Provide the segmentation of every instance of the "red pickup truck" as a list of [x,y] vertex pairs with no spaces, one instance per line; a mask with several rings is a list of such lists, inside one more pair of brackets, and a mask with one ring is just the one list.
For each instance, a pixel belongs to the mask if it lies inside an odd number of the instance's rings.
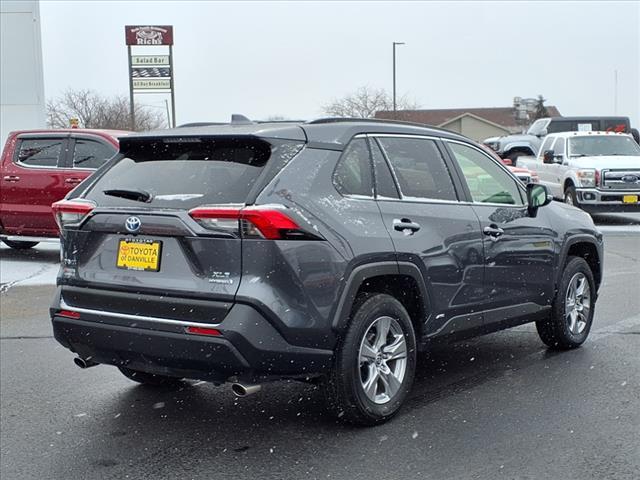
[[30,248],[42,241],[47,241],[58,238],[58,229],[51,211],[51,204],[61,199],[118,151],[118,137],[126,135],[131,132],[108,130],[80,129],[61,129],[57,130],[40,130],[18,131],[9,134],[0,161],[0,239],[11,248],[22,249]]

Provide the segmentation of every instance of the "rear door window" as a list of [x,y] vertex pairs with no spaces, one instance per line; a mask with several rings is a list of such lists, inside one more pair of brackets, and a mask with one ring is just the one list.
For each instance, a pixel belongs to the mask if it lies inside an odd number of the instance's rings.
[[457,198],[452,180],[443,158],[434,141],[429,139],[402,137],[376,137],[394,172],[403,198],[433,199],[455,201]]
[[93,169],[97,169],[115,154],[117,150],[113,146],[94,140],[82,138],[76,138],[75,141],[73,155],[73,168]]
[[23,165],[31,167],[45,167],[56,168],[61,160],[61,155],[64,150],[63,147],[67,142],[67,138],[44,138],[40,139],[25,139],[21,140],[19,146],[16,158],[17,162]]
[[[123,147],[123,157],[106,171],[88,191],[86,197],[97,202],[98,205],[113,206],[119,205],[134,206],[149,205],[153,207],[187,209],[206,204],[245,203],[253,187],[260,177],[263,185],[273,178],[280,169],[302,149],[302,143],[283,140],[266,141],[257,139],[227,138],[191,138],[177,139],[140,141],[136,140]],[[150,195],[150,199],[145,203],[104,193],[111,190],[142,191]]]

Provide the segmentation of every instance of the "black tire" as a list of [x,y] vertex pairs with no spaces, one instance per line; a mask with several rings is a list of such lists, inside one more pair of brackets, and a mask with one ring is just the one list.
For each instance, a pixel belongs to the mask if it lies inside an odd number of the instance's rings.
[[564,192],[564,203],[580,208],[580,205],[578,201],[575,187],[572,185],[568,185]]
[[163,376],[135,370],[124,367],[118,367],[121,373],[126,377],[131,380],[144,385],[159,387],[175,387],[181,385],[182,383],[181,379],[174,377]]
[[6,245],[13,249],[20,250],[24,250],[32,248],[36,246],[39,242],[16,241],[4,240],[2,240]]
[[525,156],[529,155],[529,153],[522,151],[512,151],[504,158],[507,158],[511,160],[512,164],[512,166],[517,166],[517,158],[521,156]]
[[[416,365],[416,341],[413,326],[409,315],[401,303],[390,295],[369,293],[358,297],[353,307],[350,323],[335,352],[334,366],[325,386],[329,404],[342,420],[359,425],[373,425],[385,422],[397,413],[407,396],[413,383]],[[366,341],[371,346],[370,340],[381,338],[384,326],[378,330],[379,326],[389,321],[389,329],[385,339],[390,343],[384,343],[375,360],[365,364],[361,364],[361,349]],[[406,354],[403,364],[401,358],[393,359],[387,348],[400,344],[403,339]],[[387,395],[386,399],[378,399],[378,403],[368,397],[363,385],[365,373],[373,387],[367,390],[375,397]],[[395,381],[390,382],[390,375],[394,375]],[[401,380],[397,380],[402,371]],[[381,394],[375,395],[379,389]]]
[[[593,274],[587,262],[582,258],[573,256],[568,259],[558,286],[558,290],[552,306],[551,314],[547,319],[536,322],[536,328],[541,339],[547,346],[557,349],[569,349],[578,347],[584,343],[588,336],[593,322],[596,292]],[[575,278],[584,279],[588,288],[588,312],[584,314],[585,303],[584,299],[579,302],[582,306],[582,318],[578,312],[573,329],[572,327],[572,318],[569,310],[571,302],[567,300],[572,282]],[[580,329],[580,324],[583,320],[584,324]],[[577,305],[578,301],[573,303]]]

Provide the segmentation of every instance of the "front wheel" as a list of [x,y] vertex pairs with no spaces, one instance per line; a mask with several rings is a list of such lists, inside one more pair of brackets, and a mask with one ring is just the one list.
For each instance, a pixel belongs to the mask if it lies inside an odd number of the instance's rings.
[[580,208],[579,202],[578,201],[575,187],[571,185],[566,188],[564,194],[564,201],[566,204],[574,206]]
[[542,341],[549,347],[560,349],[568,349],[580,346],[588,337],[593,321],[596,293],[595,284],[590,267],[584,259],[579,257],[570,257],[565,267],[552,308],[551,314],[547,319],[536,322],[536,327]]
[[337,412],[338,416],[349,422],[362,425],[372,425],[384,422],[396,414],[406,398],[412,386],[416,365],[416,340],[411,320],[404,306],[395,298],[386,294],[366,294],[359,297],[354,306],[350,324],[336,352],[334,366],[327,383],[328,400]]
[[6,245],[13,249],[20,250],[24,250],[32,248],[36,246],[39,242],[16,241],[4,240],[2,240]]

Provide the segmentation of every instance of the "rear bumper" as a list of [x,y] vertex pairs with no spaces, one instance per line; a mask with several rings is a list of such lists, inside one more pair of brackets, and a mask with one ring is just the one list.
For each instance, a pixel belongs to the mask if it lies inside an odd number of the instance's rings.
[[592,188],[580,188],[575,191],[581,208],[589,212],[640,212],[640,202],[632,203],[627,203],[623,201],[625,196],[635,196],[640,200],[640,190],[625,191],[621,190],[613,191],[605,191]]
[[51,308],[54,336],[58,342],[80,356],[98,362],[163,375],[222,382],[232,377],[253,382],[273,378],[288,378],[312,375],[326,372],[331,365],[332,351],[297,346],[287,343],[280,333],[255,309],[247,305],[235,304],[221,323],[209,326],[220,330],[222,336],[210,336],[187,334],[181,322],[157,323],[143,317],[137,321],[129,316],[118,317],[118,314],[80,309],[78,320],[58,315],[60,308],[73,311],[73,307],[61,304],[58,297]]
[[44,242],[48,242],[55,243],[59,242],[59,237],[57,236],[46,237],[38,236],[11,235],[6,234],[2,233],[4,234],[0,234],[0,240],[16,241],[33,242],[37,242],[39,243]]

